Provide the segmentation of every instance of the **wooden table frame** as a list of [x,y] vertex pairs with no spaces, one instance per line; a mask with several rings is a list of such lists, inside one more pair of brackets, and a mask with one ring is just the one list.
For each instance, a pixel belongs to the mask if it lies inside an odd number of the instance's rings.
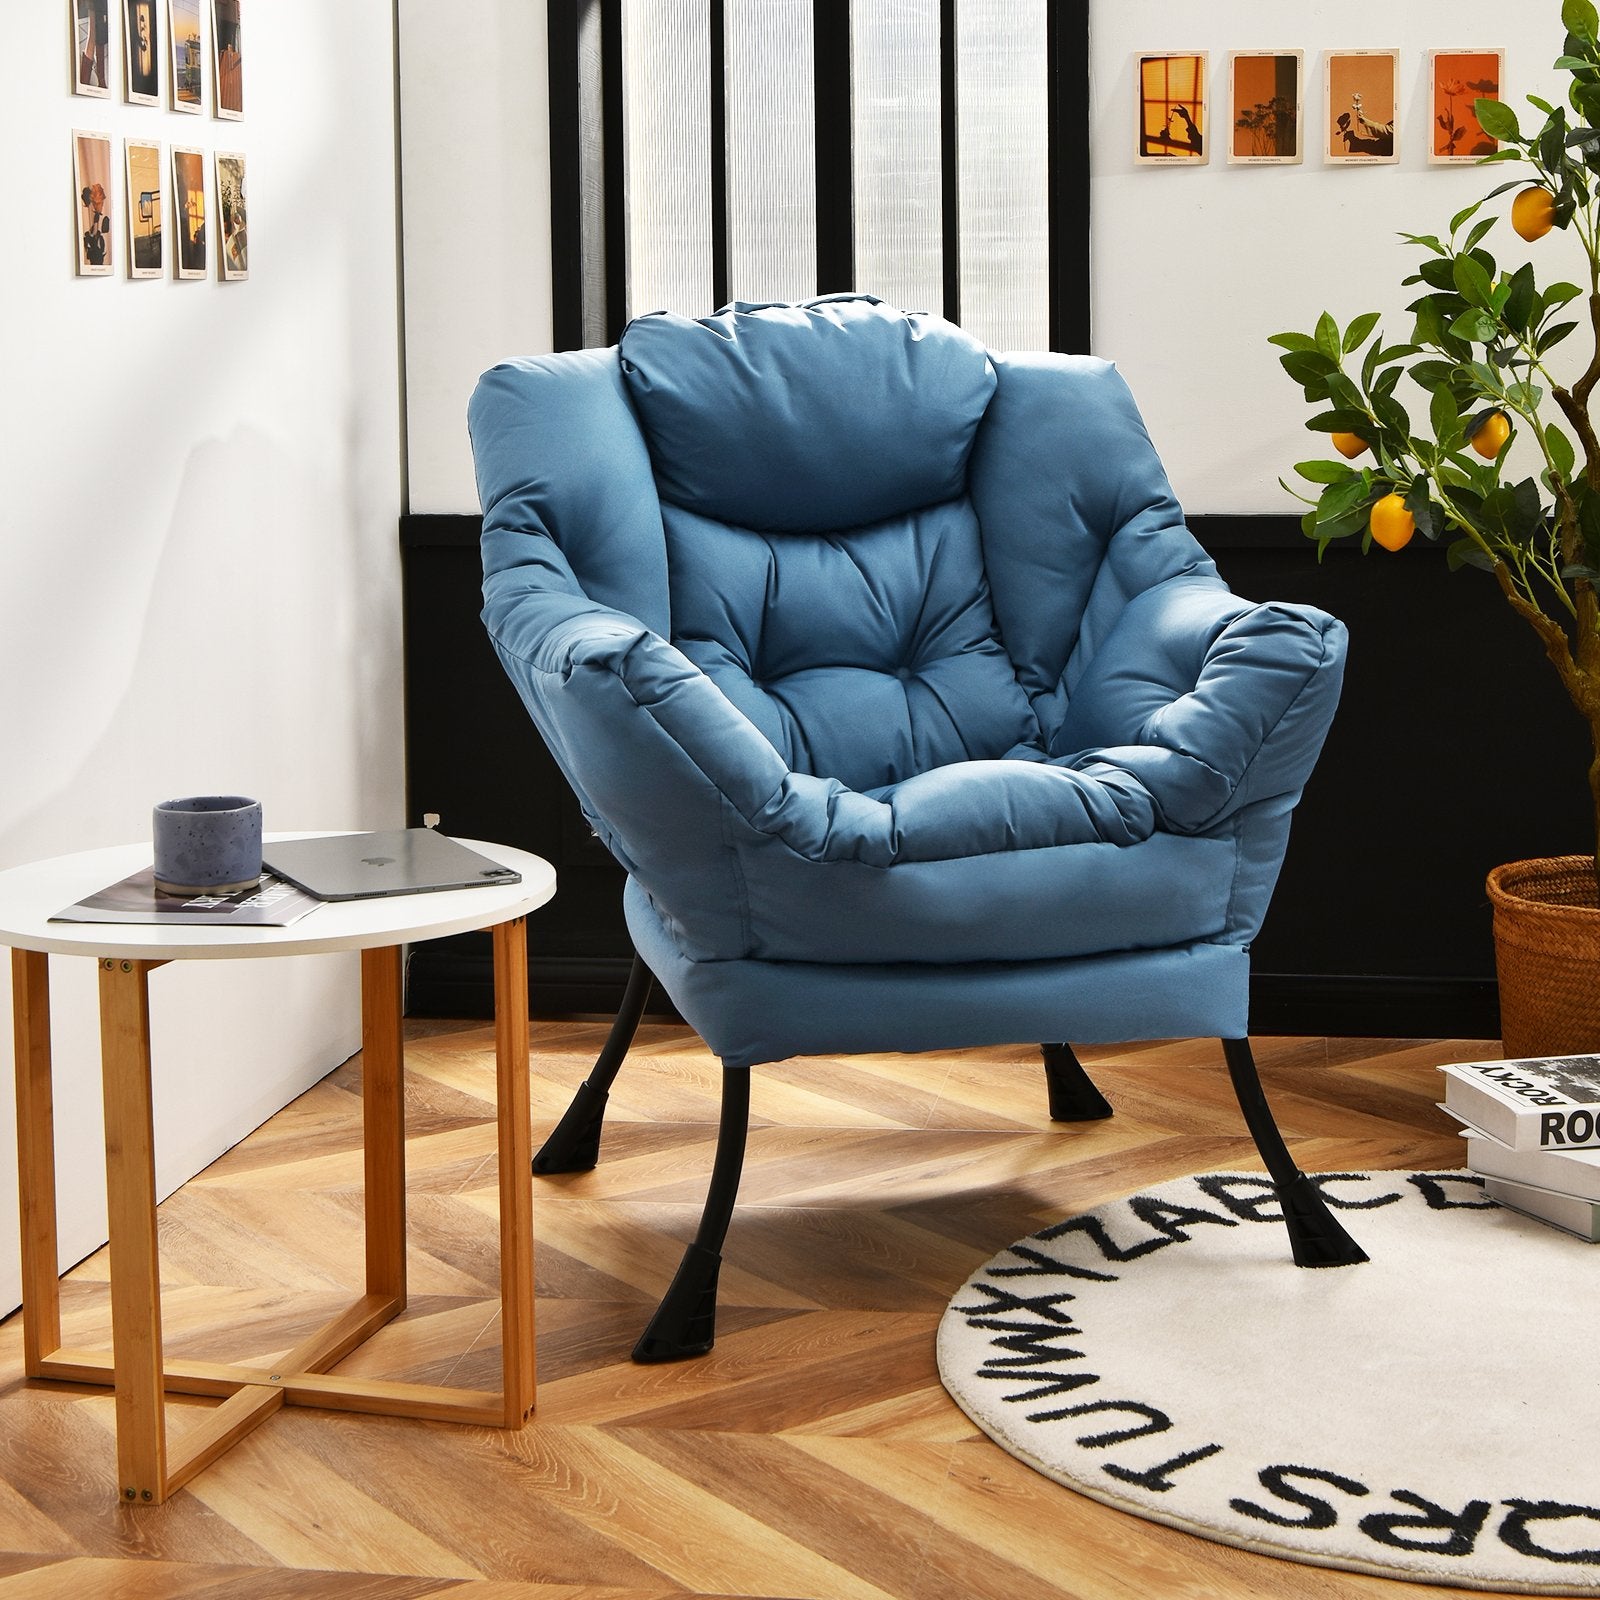
[[[361,950],[362,1003],[365,1292],[271,1367],[163,1359],[157,1236],[148,975],[164,961],[103,958],[98,961],[112,1313],[112,1352],[61,1347],[47,954],[21,948],[12,950],[25,1368],[28,1376],[115,1387],[118,1482],[124,1502],[158,1505],[272,1413],[289,1404],[520,1429],[534,1410],[535,1381],[528,999],[525,919],[520,916],[493,926],[503,1372],[500,1392],[334,1376],[329,1369],[405,1308],[406,1269],[401,946]],[[169,1452],[164,1400],[165,1392],[222,1397],[221,1403]]]

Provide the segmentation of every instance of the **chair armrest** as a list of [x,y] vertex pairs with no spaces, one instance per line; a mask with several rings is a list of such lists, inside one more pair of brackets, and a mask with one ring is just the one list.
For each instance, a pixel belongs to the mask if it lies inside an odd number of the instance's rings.
[[1195,834],[1210,829],[1244,805],[1274,796],[1298,794],[1315,762],[1339,698],[1347,633],[1339,621],[1313,608],[1283,603],[1253,604],[1239,599],[1214,578],[1182,577],[1158,584],[1131,600],[1071,693],[1068,709],[1050,756],[1072,767],[1100,761],[1135,774],[1155,798],[1168,831]]

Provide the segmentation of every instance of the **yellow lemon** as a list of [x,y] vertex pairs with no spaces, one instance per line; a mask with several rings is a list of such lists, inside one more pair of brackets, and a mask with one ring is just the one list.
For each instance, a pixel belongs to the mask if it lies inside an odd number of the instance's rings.
[[1510,422],[1502,411],[1494,410],[1487,415],[1471,436],[1470,442],[1474,450],[1486,459],[1495,459],[1511,434]]
[[1359,435],[1349,432],[1334,432],[1331,436],[1331,441],[1336,449],[1346,458],[1354,458],[1370,447]]
[[1415,525],[1413,516],[1405,507],[1403,495],[1393,491],[1374,505],[1370,515],[1370,530],[1373,540],[1389,551],[1397,551],[1405,546],[1413,537]]
[[1520,191],[1513,200],[1511,211],[1511,221],[1515,232],[1525,240],[1532,242],[1537,240],[1549,232],[1554,224],[1555,198],[1547,188],[1535,185]]

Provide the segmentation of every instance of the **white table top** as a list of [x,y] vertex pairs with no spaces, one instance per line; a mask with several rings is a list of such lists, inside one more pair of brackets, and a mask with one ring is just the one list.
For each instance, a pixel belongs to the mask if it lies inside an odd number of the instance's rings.
[[[53,922],[48,919],[78,901],[150,865],[149,842],[83,852],[0,871],[0,946],[50,953],[151,960],[248,958],[382,947],[487,928],[528,913],[552,899],[556,885],[554,868],[541,857],[504,845],[463,838],[460,842],[521,873],[521,883],[324,903],[288,927],[237,927]],[[307,835],[276,832],[268,837],[279,840]]]

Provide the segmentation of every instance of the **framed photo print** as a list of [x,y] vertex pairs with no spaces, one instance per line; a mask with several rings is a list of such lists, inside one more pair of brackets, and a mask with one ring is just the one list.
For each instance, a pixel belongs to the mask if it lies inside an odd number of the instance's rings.
[[160,106],[160,66],[161,60],[158,0],[122,0],[125,14],[124,36],[125,98],[131,103]]
[[215,156],[217,209],[219,219],[218,274],[223,281],[248,279],[249,269],[245,168],[245,157],[242,153],[218,151]]
[[99,133],[75,130],[72,135],[74,179],[74,208],[76,220],[76,269],[79,276],[109,276],[113,270],[113,234],[111,217],[112,147],[110,136]]
[[161,278],[165,270],[163,193],[161,147],[157,142],[128,139],[125,143],[125,189],[128,218],[128,276],[135,279]]
[[241,6],[244,0],[212,0],[212,29],[214,104],[215,114],[220,119],[237,120],[243,117]]
[[1228,157],[1230,164],[1297,164],[1303,160],[1303,51],[1283,52],[1236,51],[1230,55],[1230,91],[1231,121]]
[[202,80],[201,0],[169,0],[169,21],[171,52],[171,109],[199,114],[203,109]]
[[174,146],[172,152],[172,212],[175,240],[174,258],[176,278],[186,280],[203,279],[206,275],[207,253],[207,218],[204,153],[198,149]]
[[1503,50],[1437,50],[1429,52],[1430,133],[1429,156],[1430,163],[1472,162],[1498,151],[1500,142],[1484,132],[1473,109],[1478,98],[1500,99],[1503,80]]
[[98,98],[110,98],[109,79],[111,56],[109,9],[111,0],[69,0],[72,34],[73,88],[75,94]]
[[1331,164],[1391,164],[1398,161],[1397,84],[1399,50],[1330,51],[1326,58],[1326,114],[1324,159]]
[[1206,142],[1207,116],[1207,54],[1203,52],[1186,54],[1146,54],[1138,56],[1138,106],[1139,122],[1136,161],[1142,164],[1204,164],[1209,158]]

